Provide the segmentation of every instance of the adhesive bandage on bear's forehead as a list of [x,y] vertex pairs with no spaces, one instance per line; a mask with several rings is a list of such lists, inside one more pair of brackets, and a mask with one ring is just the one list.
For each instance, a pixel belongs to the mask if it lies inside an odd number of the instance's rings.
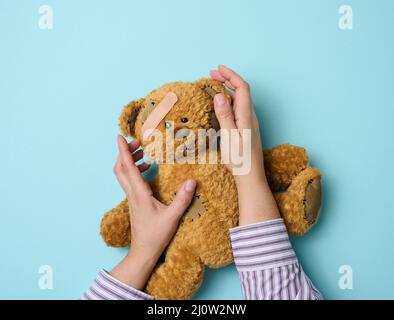
[[168,92],[164,98],[160,102],[152,111],[147,118],[145,122],[142,126],[142,132],[144,139],[148,139],[153,131],[160,123],[165,117],[178,100],[176,94],[172,92]]

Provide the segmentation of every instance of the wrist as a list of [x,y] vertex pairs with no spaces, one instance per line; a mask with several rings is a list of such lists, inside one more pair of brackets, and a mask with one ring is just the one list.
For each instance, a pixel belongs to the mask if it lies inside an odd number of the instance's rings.
[[249,175],[244,175],[234,176],[234,178],[238,193],[244,193],[242,192],[249,193],[251,189],[251,188],[265,191],[265,190],[269,189],[268,183],[264,172],[258,174],[254,174],[250,173]]
[[159,246],[145,245],[144,245],[139,242],[138,243],[132,242],[128,253],[127,256],[128,259],[134,260],[140,263],[141,264],[148,264],[146,263],[151,262],[155,265],[157,261],[160,257],[163,252],[163,251]]
[[125,259],[128,264],[133,266],[136,270],[143,272],[153,268],[156,264],[157,260],[156,256],[141,254],[136,251],[132,250],[131,249],[125,258]]
[[146,283],[150,276],[157,262],[157,259],[144,254],[139,254],[138,252],[134,252],[134,250],[130,250],[126,257],[111,271],[111,275],[113,276],[122,282],[136,289],[141,290],[145,287]]
[[250,176],[246,176],[236,180],[236,184],[238,193],[239,211],[239,225],[245,225],[280,218],[280,214],[276,202],[264,174],[264,177]]

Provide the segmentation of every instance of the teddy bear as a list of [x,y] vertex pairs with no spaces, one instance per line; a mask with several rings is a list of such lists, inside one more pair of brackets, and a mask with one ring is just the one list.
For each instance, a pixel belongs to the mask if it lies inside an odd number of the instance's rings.
[[[233,258],[229,233],[229,229],[238,226],[238,205],[236,185],[232,174],[220,160],[220,147],[216,152],[219,160],[215,163],[174,163],[159,162],[157,175],[149,182],[155,197],[165,204],[170,204],[177,190],[184,181],[191,178],[196,180],[197,184],[195,195],[190,205],[180,221],[177,231],[155,268],[148,281],[144,291],[157,299],[191,299],[202,283],[205,266],[212,268],[221,268],[233,262]],[[169,93],[176,95],[176,102],[155,128],[164,135],[170,128],[175,131],[183,129],[196,133],[200,129],[220,129],[214,111],[213,98],[215,94],[222,93],[231,99],[229,92],[221,83],[211,79],[202,79],[195,82],[172,82],[152,91],[145,97],[131,102],[124,106],[119,119],[120,129],[123,135],[133,137],[140,140],[143,149],[155,143],[143,136],[143,127],[149,116]],[[264,156],[266,175],[283,219],[290,234],[303,235],[315,224],[319,216],[321,201],[321,175],[319,170],[310,166],[306,150],[301,147],[287,144],[283,144],[264,150]],[[107,245],[113,247],[126,247],[130,245],[131,235],[129,209],[127,198],[105,214],[100,224],[100,234]],[[186,143],[181,140],[176,142],[178,147],[183,144],[187,147]],[[149,156],[155,160],[155,153]]]

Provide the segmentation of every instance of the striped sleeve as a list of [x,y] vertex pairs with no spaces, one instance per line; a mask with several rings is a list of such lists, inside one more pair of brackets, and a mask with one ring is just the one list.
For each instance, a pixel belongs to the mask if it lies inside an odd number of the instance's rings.
[[96,278],[90,288],[81,296],[81,300],[153,300],[153,297],[145,293],[131,287],[121,282],[113,277],[107,272],[105,270],[101,270],[98,274]]
[[324,298],[304,272],[297,258],[290,242],[286,228],[282,218],[253,224],[242,226],[230,229],[230,233],[235,263],[240,275],[242,293],[244,298],[248,300],[319,300]]

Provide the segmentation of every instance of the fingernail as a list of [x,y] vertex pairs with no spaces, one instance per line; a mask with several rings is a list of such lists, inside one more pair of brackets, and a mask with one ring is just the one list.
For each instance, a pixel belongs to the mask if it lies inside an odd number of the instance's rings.
[[196,185],[196,181],[194,180],[190,180],[186,181],[186,182],[184,186],[185,191],[188,192],[193,192],[195,189]]
[[215,94],[214,100],[215,98],[215,102],[217,106],[221,107],[225,106],[226,102],[226,99],[224,95],[222,94],[217,94],[216,96]]

